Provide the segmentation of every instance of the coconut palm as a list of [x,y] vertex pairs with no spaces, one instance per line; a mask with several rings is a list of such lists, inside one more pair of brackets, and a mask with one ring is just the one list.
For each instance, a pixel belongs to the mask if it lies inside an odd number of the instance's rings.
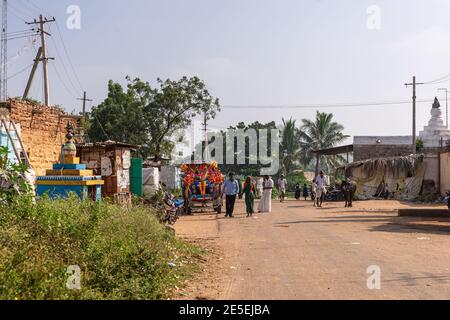
[[300,134],[299,130],[296,126],[296,120],[290,119],[286,121],[283,117],[282,121],[283,123],[283,127],[281,131],[281,135],[282,141],[280,145],[280,152],[282,165],[286,174],[291,173],[295,168],[295,162],[299,160],[300,138]]
[[[302,120],[303,124],[300,130],[300,158],[303,165],[308,166],[315,157],[313,151],[323,149],[335,147],[349,137],[343,134],[344,127],[341,125],[333,121],[333,114],[322,113],[318,111],[315,120],[313,121],[306,119]],[[330,157],[325,157],[322,167],[328,171],[333,168],[335,168],[345,161],[342,156],[334,156]],[[320,158],[316,165],[316,173],[320,167]]]

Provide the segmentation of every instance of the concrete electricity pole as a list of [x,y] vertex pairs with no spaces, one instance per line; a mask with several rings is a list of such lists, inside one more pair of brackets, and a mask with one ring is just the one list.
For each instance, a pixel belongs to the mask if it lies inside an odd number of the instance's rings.
[[203,128],[204,134],[204,147],[202,151],[202,163],[205,163],[207,159],[205,159],[206,152],[208,151],[208,143],[207,126],[207,114],[205,109],[204,116]]
[[446,95],[446,123],[447,129],[449,124],[448,121],[448,89],[446,88],[439,88],[438,91],[445,91]]
[[82,101],[83,101],[83,107],[82,111],[83,119],[87,118],[86,117],[86,102],[90,102],[94,101],[92,99],[88,99],[87,96],[87,94],[85,90],[84,93],[83,98],[76,99]]
[[413,82],[411,83],[405,83],[405,87],[412,86],[413,88],[413,99],[412,103],[413,109],[412,115],[413,113],[412,126],[412,140],[413,154],[416,154],[416,86],[424,84],[425,83],[418,83],[416,82],[416,78],[417,77],[413,76]]
[[[34,24],[39,25],[39,30],[41,37],[41,47],[39,51],[41,52],[38,61],[42,61],[43,65],[44,84],[45,98],[45,105],[49,106],[50,104],[49,84],[48,73],[48,60],[53,59],[47,56],[46,35],[51,36],[52,35],[45,31],[45,24],[47,23],[57,21],[53,18],[49,20],[41,15],[40,14],[38,22],[36,19],[32,22],[27,22],[28,25]],[[35,68],[34,66],[28,82],[23,98],[27,98],[28,93],[34,76]],[[36,66],[36,60],[35,63]]]

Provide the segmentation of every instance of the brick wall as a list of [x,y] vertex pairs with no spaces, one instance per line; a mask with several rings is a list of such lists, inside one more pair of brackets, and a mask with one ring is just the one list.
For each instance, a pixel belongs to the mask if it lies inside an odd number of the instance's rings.
[[27,102],[13,100],[9,100],[6,106],[9,110],[10,119],[20,126],[21,130],[21,135],[24,147],[29,156],[32,165],[38,175],[44,175],[46,169],[51,168],[52,164],[58,162],[61,150],[61,138],[64,143],[65,138],[67,122],[71,122],[76,128],[77,119],[67,114],[61,109],[57,107],[38,106]]

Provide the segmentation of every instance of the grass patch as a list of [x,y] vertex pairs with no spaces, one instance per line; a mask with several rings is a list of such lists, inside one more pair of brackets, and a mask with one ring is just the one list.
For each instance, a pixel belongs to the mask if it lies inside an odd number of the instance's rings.
[[[106,202],[96,203],[89,201],[80,201],[75,196],[67,200],[54,201],[43,199],[34,204],[29,201],[15,201],[10,206],[0,205],[0,299],[108,299],[166,299],[174,287],[178,286],[200,269],[198,261],[203,253],[199,248],[183,242],[159,222],[153,210],[140,206],[124,208]],[[65,287],[68,278],[67,267],[77,264],[81,270],[81,290],[70,290]]]

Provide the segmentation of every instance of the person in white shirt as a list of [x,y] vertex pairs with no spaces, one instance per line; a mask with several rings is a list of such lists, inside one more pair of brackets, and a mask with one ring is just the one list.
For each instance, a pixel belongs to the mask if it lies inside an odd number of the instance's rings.
[[320,171],[320,174],[314,180],[315,185],[316,189],[316,200],[315,198],[316,203],[315,203],[318,207],[322,207],[322,205],[325,193],[325,189],[327,182],[325,177],[323,171]]
[[269,176],[265,176],[264,178],[263,185],[263,192],[258,208],[258,212],[263,213],[270,213],[271,211],[272,191],[274,186],[274,182],[273,181]]
[[282,176],[278,179],[278,185],[280,202],[284,202],[285,197],[286,193],[287,184],[287,180],[286,180],[284,175],[280,175]]

